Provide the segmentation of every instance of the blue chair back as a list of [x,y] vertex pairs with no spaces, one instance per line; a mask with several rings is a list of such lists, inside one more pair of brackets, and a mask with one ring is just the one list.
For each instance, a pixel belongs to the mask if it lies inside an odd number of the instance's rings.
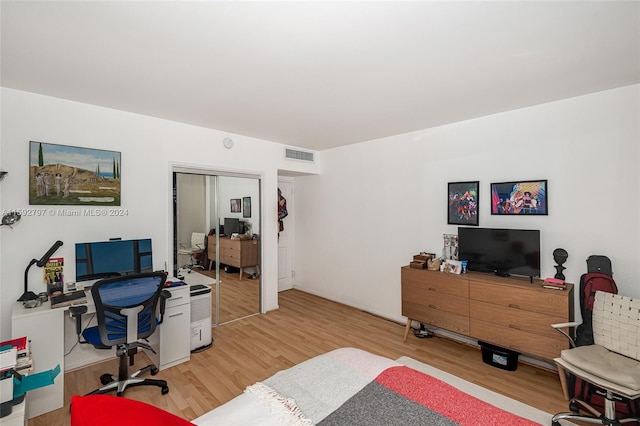
[[[155,330],[157,323],[156,315],[157,307],[167,275],[163,272],[155,272],[115,277],[98,281],[91,288],[92,295],[95,303],[98,327],[101,343],[106,346],[114,346],[119,344],[132,343],[131,338],[135,337],[133,341],[149,337]],[[137,322],[137,329],[129,329]],[[131,312],[138,310],[137,314]]]

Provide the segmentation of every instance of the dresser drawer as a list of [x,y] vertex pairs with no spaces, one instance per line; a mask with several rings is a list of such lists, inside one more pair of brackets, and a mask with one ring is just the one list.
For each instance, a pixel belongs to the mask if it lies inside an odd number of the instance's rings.
[[476,281],[471,281],[470,286],[469,293],[472,300],[484,301],[496,305],[551,315],[561,318],[565,318],[569,317],[569,304],[567,299],[569,292],[545,289],[538,286],[527,287],[526,285],[520,286],[516,286],[493,284]]
[[425,306],[429,308],[452,313],[462,316],[469,317],[469,299],[461,297],[453,296],[429,289],[410,286],[403,286],[402,293],[403,307],[405,301]]
[[403,315],[414,320],[448,330],[463,335],[469,335],[469,319],[468,317],[432,308],[427,305],[408,301],[403,301]]
[[472,300],[470,304],[470,317],[483,321],[492,323],[506,327],[515,330],[519,330],[560,340],[566,341],[566,337],[551,327],[551,324],[566,322],[566,319],[515,308],[503,307],[498,306],[489,303]]
[[454,275],[438,272],[407,268],[401,269],[401,279],[403,288],[404,286],[426,290],[431,292],[467,298],[469,297],[469,284],[467,280],[462,278],[458,275]]
[[560,356],[560,352],[570,346],[567,339],[561,340],[510,328],[472,318],[470,320],[470,335],[479,340],[484,341],[519,352],[549,360]]

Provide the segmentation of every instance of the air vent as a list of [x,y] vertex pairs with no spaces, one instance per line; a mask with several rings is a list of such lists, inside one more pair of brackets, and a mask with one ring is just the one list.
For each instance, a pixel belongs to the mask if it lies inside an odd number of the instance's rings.
[[314,152],[309,152],[297,150],[289,148],[285,148],[285,158],[302,161],[313,162],[314,160]]

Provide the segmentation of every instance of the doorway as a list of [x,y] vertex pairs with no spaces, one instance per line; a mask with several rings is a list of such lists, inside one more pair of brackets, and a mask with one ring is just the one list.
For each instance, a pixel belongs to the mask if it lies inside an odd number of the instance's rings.
[[293,256],[294,251],[293,244],[294,240],[293,233],[293,222],[294,218],[293,211],[294,207],[293,198],[294,193],[293,184],[293,178],[279,177],[278,181],[279,199],[279,204],[283,203],[286,210],[286,216],[281,219],[282,226],[278,234],[278,292],[293,288],[294,283]]
[[[173,167],[173,240],[174,276],[183,276],[186,282],[206,282],[212,284],[212,327],[259,313],[261,305],[260,206],[260,176]],[[185,256],[180,248],[191,247],[191,239],[194,234],[204,234],[204,248],[194,256]]]

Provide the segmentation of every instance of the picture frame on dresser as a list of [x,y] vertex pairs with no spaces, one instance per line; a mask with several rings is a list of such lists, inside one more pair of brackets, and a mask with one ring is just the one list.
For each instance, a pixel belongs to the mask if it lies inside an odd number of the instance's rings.
[[479,181],[468,181],[466,182],[452,182],[448,183],[447,200],[447,224],[464,225],[479,226]]
[[507,182],[491,183],[491,215],[548,215],[548,184],[547,180],[529,180],[527,181],[513,181]]

